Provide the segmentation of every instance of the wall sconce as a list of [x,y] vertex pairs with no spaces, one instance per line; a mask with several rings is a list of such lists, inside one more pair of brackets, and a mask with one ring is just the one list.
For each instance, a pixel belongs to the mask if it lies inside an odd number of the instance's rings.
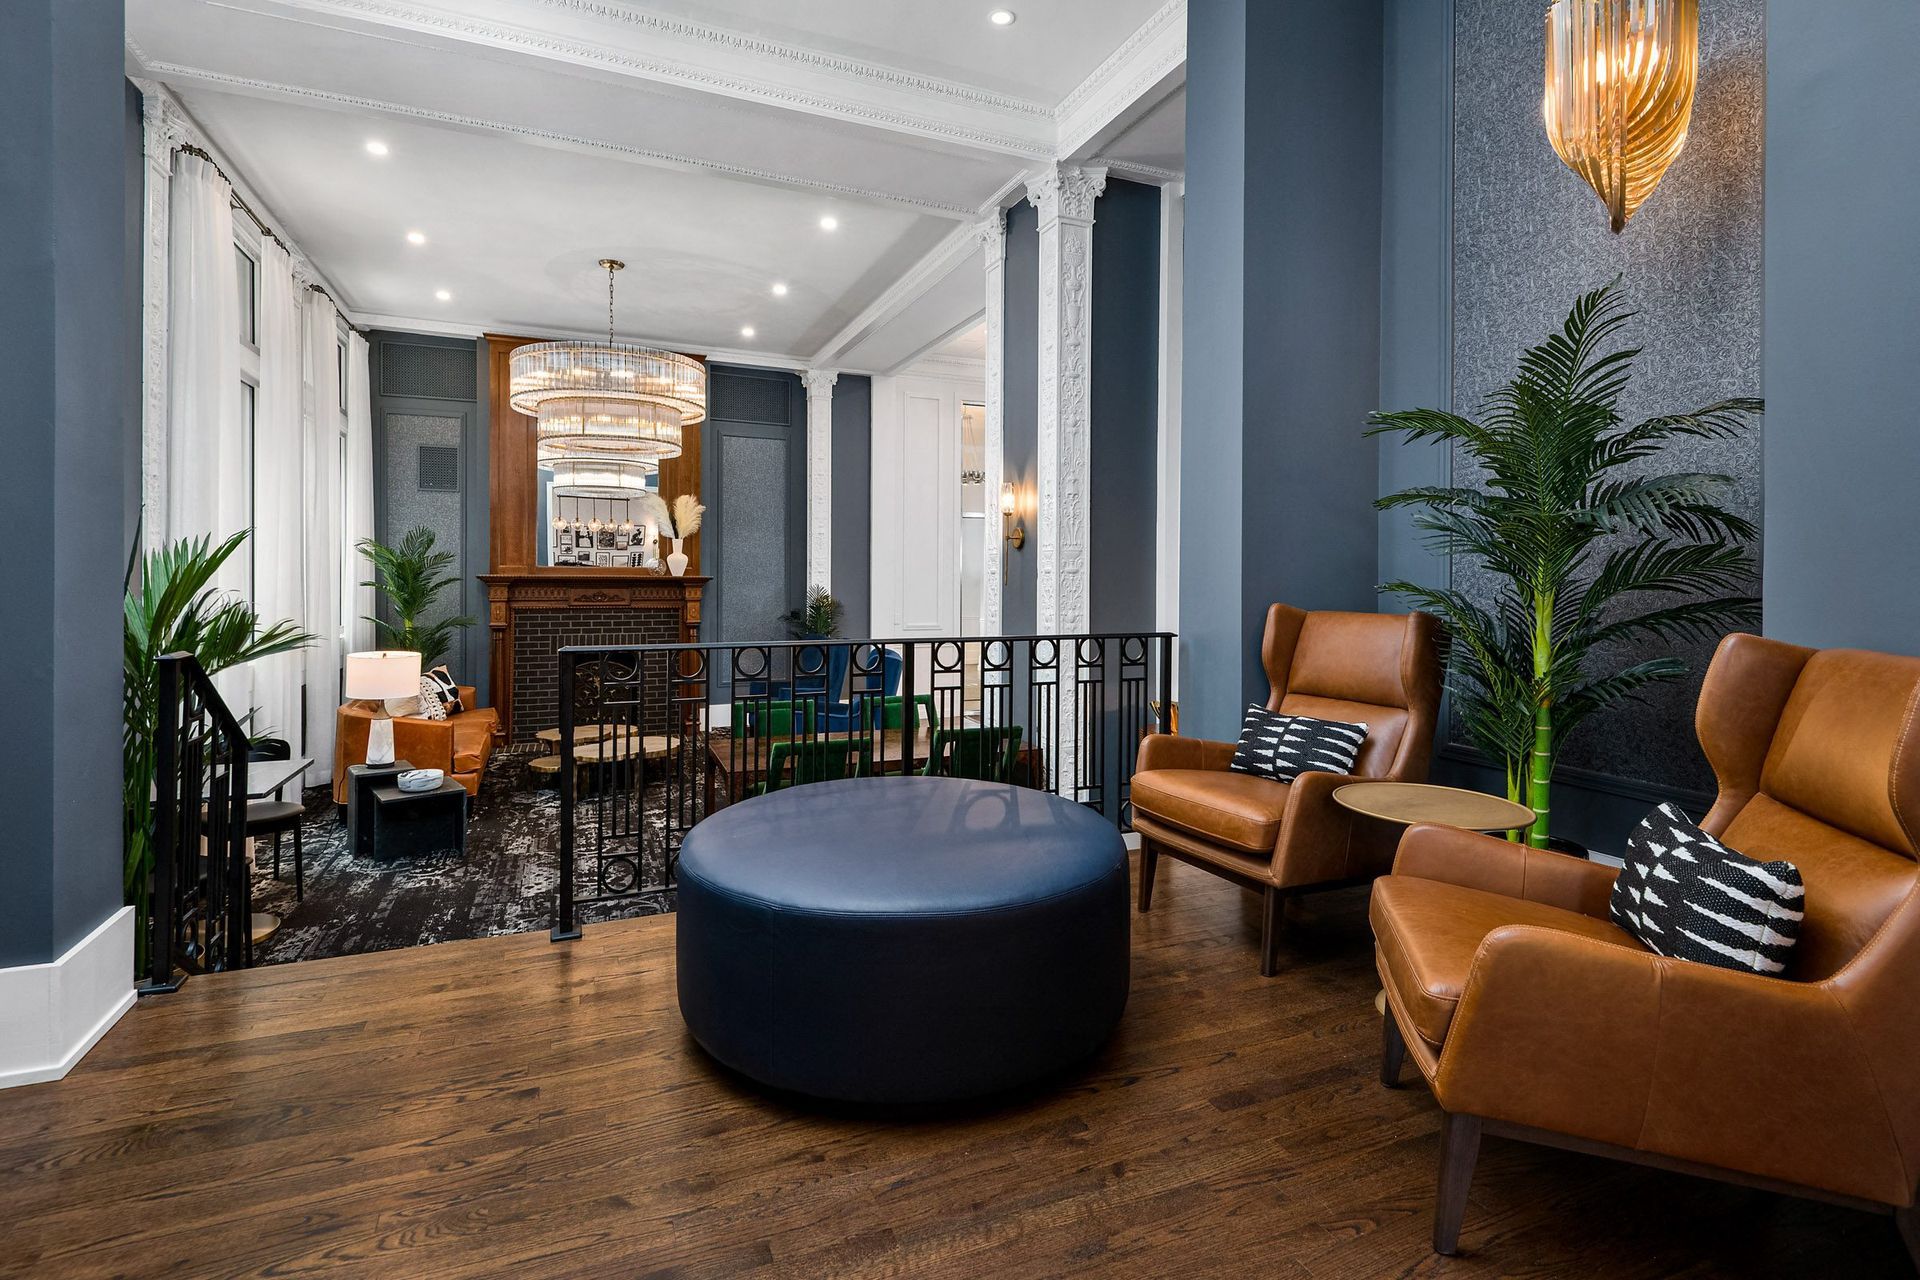
[[1564,163],[1593,188],[1609,211],[1611,230],[1617,234],[1655,188],[1686,143],[1698,72],[1698,0],[1552,0],[1546,16],[1544,122],[1551,144]]
[[1017,501],[1015,489],[1012,483],[1008,482],[1003,485],[1000,504],[1003,521],[1003,539],[1015,550],[1022,550],[1026,537],[1025,530],[1016,518]]

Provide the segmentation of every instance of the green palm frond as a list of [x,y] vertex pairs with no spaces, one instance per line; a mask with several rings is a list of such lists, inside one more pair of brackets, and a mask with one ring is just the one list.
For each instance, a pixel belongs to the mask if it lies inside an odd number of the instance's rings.
[[436,538],[432,530],[423,526],[408,531],[397,545],[390,546],[369,538],[359,541],[357,548],[372,566],[373,577],[360,585],[374,587],[384,596],[389,617],[368,617],[385,648],[420,652],[423,668],[430,668],[444,658],[459,631],[476,623],[474,617],[462,615],[428,621],[442,592],[459,584],[459,574],[450,571],[457,559],[454,553],[435,549]]
[[1521,355],[1515,378],[1486,398],[1478,420],[1428,408],[1371,415],[1368,434],[1397,433],[1409,441],[1446,441],[1477,478],[1475,486],[1429,485],[1384,496],[1377,506],[1414,510],[1413,524],[1435,550],[1476,563],[1498,584],[1491,601],[1474,601],[1461,592],[1396,581],[1380,588],[1438,615],[1447,626],[1448,689],[1467,739],[1505,769],[1511,797],[1529,801],[1541,816],[1528,837],[1538,845],[1547,841],[1550,781],[1560,744],[1583,720],[1685,674],[1684,662],[1668,655],[1609,670],[1625,640],[1701,641],[1757,620],[1758,602],[1741,591],[1754,577],[1754,524],[1724,504],[1736,488],[1728,476],[1698,471],[1653,472],[1644,466],[1675,438],[1726,440],[1745,432],[1763,404],[1743,396],[1627,425],[1618,412],[1640,350],[1618,341],[1633,315],[1620,303],[1617,282],[1579,297],[1561,328]]

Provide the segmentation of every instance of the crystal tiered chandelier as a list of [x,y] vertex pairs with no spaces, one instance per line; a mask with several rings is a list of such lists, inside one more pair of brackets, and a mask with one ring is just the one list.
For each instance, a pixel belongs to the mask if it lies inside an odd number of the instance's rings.
[[1594,189],[1608,209],[1612,231],[1619,233],[1685,146],[1698,72],[1698,0],[1553,0],[1546,15],[1545,127],[1559,158]]
[[683,428],[699,425],[706,417],[706,378],[702,364],[682,354],[613,341],[614,276],[625,264],[609,257],[598,264],[608,273],[608,337],[606,342],[560,341],[529,344],[515,349],[510,358],[510,403],[515,410],[537,419],[538,454],[543,461],[564,457],[609,457],[655,466],[682,453]]

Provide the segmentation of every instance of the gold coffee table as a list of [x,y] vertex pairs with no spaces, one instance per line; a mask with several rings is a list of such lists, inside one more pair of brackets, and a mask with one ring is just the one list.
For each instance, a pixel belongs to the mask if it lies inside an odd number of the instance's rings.
[[[1435,823],[1489,834],[1510,832],[1530,827],[1535,817],[1534,810],[1503,798],[1469,790],[1436,785],[1392,782],[1356,782],[1337,788],[1331,795],[1335,803],[1353,812],[1382,821],[1404,825]],[[1385,1015],[1385,993],[1381,990],[1374,1001],[1377,1012]]]

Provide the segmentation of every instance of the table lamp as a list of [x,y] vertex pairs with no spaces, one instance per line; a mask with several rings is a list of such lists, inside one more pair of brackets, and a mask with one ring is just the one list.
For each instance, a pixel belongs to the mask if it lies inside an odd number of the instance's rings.
[[347,698],[367,704],[371,711],[366,760],[368,765],[388,765],[394,762],[394,739],[391,719],[386,707],[386,699],[419,696],[422,654],[411,651],[369,651],[348,654],[345,663],[344,693]]

